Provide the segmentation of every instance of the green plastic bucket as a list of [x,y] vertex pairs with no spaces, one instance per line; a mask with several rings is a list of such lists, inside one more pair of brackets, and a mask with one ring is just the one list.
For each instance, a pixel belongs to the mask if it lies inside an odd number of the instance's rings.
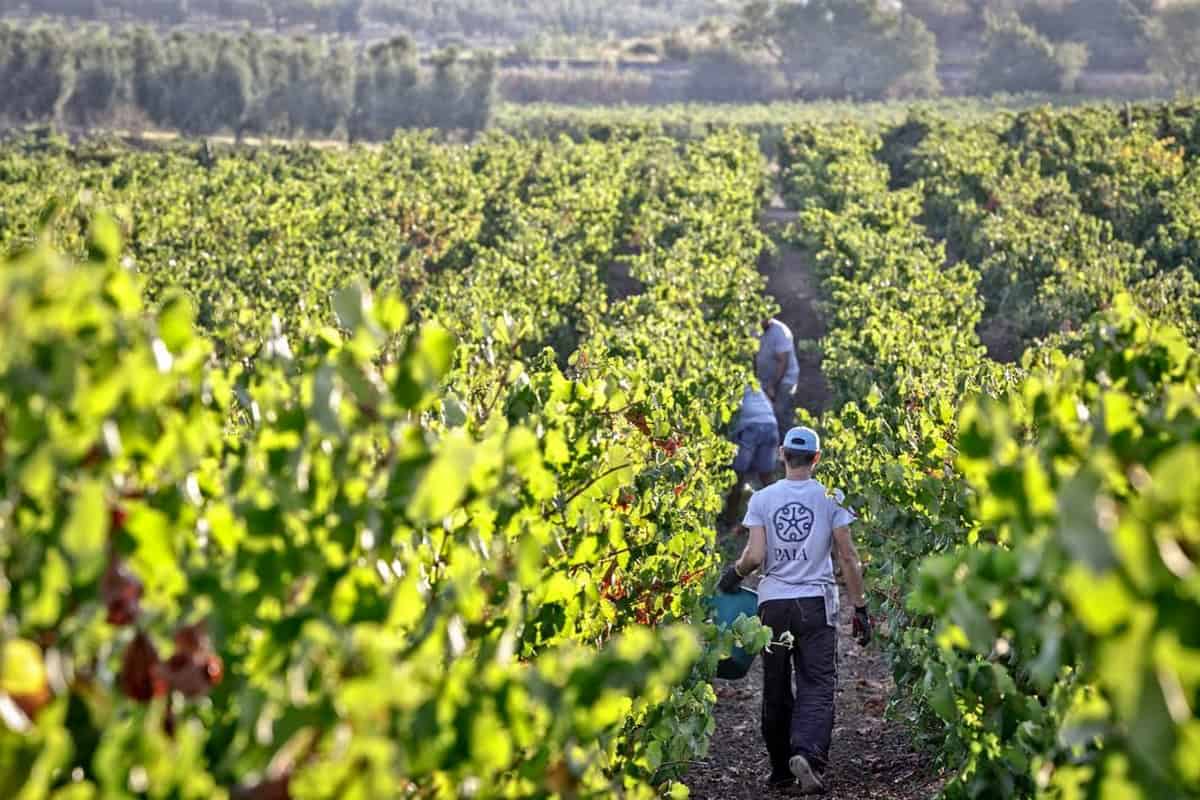
[[[740,587],[735,593],[723,593],[719,591],[708,601],[713,611],[715,625],[723,627],[731,626],[740,615],[751,617],[757,616],[758,597],[756,592],[748,588]],[[723,679],[736,680],[746,677],[755,657],[739,647],[735,647],[730,657],[719,662],[716,676]]]

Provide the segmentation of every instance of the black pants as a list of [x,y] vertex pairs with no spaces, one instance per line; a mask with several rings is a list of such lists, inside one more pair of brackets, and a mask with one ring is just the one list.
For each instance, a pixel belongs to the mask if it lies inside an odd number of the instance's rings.
[[787,774],[789,757],[796,754],[804,755],[819,774],[827,765],[832,734],[837,670],[836,629],[827,624],[823,598],[798,599],[766,601],[759,606],[760,620],[774,632],[773,640],[778,642],[783,634],[790,631],[795,640],[792,650],[773,644],[770,653],[763,652],[764,681],[762,731],[770,757],[773,774]]

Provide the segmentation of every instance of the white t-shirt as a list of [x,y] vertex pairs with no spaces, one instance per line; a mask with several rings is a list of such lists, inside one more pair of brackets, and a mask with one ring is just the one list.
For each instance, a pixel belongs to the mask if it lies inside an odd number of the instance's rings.
[[758,588],[759,604],[771,600],[816,597],[825,597],[831,618],[836,618],[837,592],[832,560],[833,529],[852,524],[856,516],[829,494],[824,486],[814,479],[802,480],[782,480],[755,493],[750,500],[744,523],[748,527],[763,526],[766,532],[766,554],[761,570],[763,576]]
[[748,386],[744,393],[734,427],[735,431],[757,424],[768,424],[773,426],[777,424],[773,407],[769,399],[763,391]]
[[777,378],[776,371],[776,356],[785,352],[789,357],[783,379],[783,385],[795,386],[799,378],[799,365],[793,335],[789,328],[781,321],[772,318],[768,324],[760,339],[760,346],[756,358],[756,372],[762,387],[773,387]]

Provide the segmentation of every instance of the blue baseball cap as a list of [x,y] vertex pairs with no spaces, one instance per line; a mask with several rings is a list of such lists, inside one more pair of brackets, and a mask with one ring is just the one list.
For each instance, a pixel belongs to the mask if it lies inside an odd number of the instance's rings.
[[802,452],[821,452],[819,435],[809,427],[794,427],[784,436],[783,445],[784,450]]

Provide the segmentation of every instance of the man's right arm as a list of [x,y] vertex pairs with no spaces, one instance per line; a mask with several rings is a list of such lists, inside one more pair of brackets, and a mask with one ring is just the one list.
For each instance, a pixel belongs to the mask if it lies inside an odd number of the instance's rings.
[[765,561],[766,537],[764,522],[758,509],[759,494],[755,493],[751,498],[744,522],[749,528],[748,540],[741,557],[724,572],[718,584],[719,590],[726,593],[735,592],[745,576],[746,577]]
[[749,529],[748,539],[742,555],[734,565],[740,578],[747,576],[762,565],[765,559],[766,547],[766,538],[765,527],[761,525],[752,525]]

